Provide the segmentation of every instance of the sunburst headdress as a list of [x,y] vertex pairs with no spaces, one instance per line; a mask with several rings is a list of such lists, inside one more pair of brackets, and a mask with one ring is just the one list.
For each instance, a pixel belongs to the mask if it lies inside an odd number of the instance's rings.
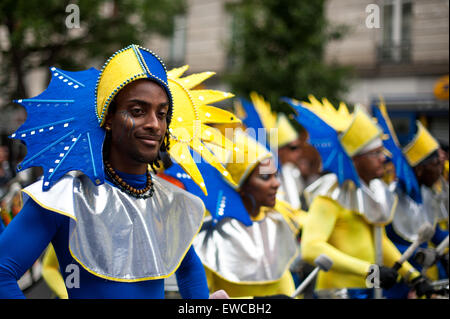
[[233,142],[220,133],[220,131],[207,124],[228,124],[239,123],[240,121],[234,114],[209,104],[224,100],[233,97],[233,94],[216,90],[204,89],[194,89],[201,83],[215,74],[214,72],[206,72],[198,73],[183,77],[182,76],[189,67],[188,65],[168,71],[168,76],[169,86],[172,93],[174,104],[172,120],[169,130],[171,141],[171,146],[169,152],[174,161],[178,163],[191,177],[201,188],[206,195],[208,193],[201,173],[198,168],[196,162],[201,158],[193,158],[191,150],[195,151],[203,159],[219,171],[225,179],[233,185],[235,184],[229,173],[222,164],[222,161],[215,156],[208,148],[205,144],[212,144],[227,151],[232,151],[234,147]]
[[[240,103],[237,103],[235,107],[238,114],[247,128],[251,128],[255,130],[260,129],[264,129],[266,132],[266,136],[267,140],[265,144],[267,147],[274,151],[292,142],[298,138],[298,133],[289,121],[287,117],[284,113],[278,113],[273,110],[270,103],[262,96],[255,92],[250,92],[250,102],[244,99],[240,99]],[[261,138],[258,131],[258,138]]]
[[301,102],[297,100],[288,98],[282,98],[288,103],[298,112],[295,118],[308,132],[310,136],[310,142],[320,153],[322,160],[323,169],[335,173],[340,184],[347,180],[352,180],[358,187],[360,184],[359,178],[351,158],[356,155],[367,149],[367,145],[373,145],[374,141],[379,140],[381,145],[381,141],[382,131],[371,117],[363,110],[358,106],[353,113],[350,113],[345,103],[341,102],[337,109],[325,98],[320,102],[314,96],[310,95],[309,102]]
[[214,129],[203,125],[212,121],[239,121],[230,113],[206,104],[232,97],[229,93],[207,90],[190,90],[215,73],[209,72],[202,73],[183,78],[179,78],[188,67],[176,69],[168,74],[162,60],[150,50],[136,45],[131,45],[114,53],[106,62],[100,72],[93,68],[84,71],[72,72],[50,67],[52,78],[46,90],[37,96],[29,99],[22,99],[14,101],[25,107],[28,115],[24,124],[9,137],[21,140],[27,147],[27,156],[17,167],[18,172],[30,167],[43,167],[43,191],[47,190],[69,171],[82,171],[97,186],[105,181],[102,149],[106,132],[103,127],[109,106],[118,92],[128,84],[139,79],[147,79],[157,82],[167,93],[170,105],[168,119],[171,128],[170,137],[173,141],[170,154],[202,188],[206,192],[205,184],[190,154],[190,149],[195,150],[204,159],[210,163],[226,177],[228,173],[214,156],[202,144],[203,140],[231,149],[233,145]]

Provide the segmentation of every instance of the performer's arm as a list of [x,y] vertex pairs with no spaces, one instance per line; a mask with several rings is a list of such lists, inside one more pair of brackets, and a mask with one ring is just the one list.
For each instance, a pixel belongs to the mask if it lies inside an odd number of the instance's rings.
[[19,213],[6,228],[0,237],[0,298],[25,298],[17,283],[23,274],[29,269],[44,250],[52,239],[59,225],[59,218],[64,218],[64,216],[49,212],[42,208],[30,199],[26,203]]
[[[393,267],[395,263],[401,258],[401,254],[396,247],[392,242],[387,236],[384,228],[383,227],[382,240],[383,264],[388,267]],[[408,280],[410,281],[413,279],[417,278],[420,274],[409,262],[405,261],[402,265],[398,272],[404,279],[407,276],[409,276]]]
[[333,265],[331,269],[342,272],[347,272],[363,276],[366,276],[370,266],[369,262],[359,259],[344,253],[328,243],[328,240],[332,233],[341,208],[337,203],[327,197],[317,196],[313,201],[308,212],[308,216],[302,230],[301,249],[302,257],[309,263],[314,264],[314,260],[321,254],[324,254],[333,260]]
[[206,279],[205,271],[203,266],[192,245],[183,260],[180,266],[176,272],[176,276],[180,293],[183,299],[209,299],[209,292]]

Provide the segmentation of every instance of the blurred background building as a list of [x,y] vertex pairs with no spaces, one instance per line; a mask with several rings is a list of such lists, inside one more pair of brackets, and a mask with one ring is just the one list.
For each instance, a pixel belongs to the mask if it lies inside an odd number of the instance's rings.
[[[446,84],[438,82],[449,73],[449,0],[328,0],[325,7],[326,17],[331,24],[342,24],[348,26],[348,31],[341,41],[331,41],[326,47],[326,61],[353,67],[354,76],[345,100],[350,103],[361,103],[368,107],[378,102],[381,95],[384,99],[400,139],[404,141],[413,135],[414,122],[419,118],[438,139],[448,143],[449,124],[448,76]],[[224,49],[233,37],[233,28],[232,19],[223,6],[230,0],[189,0],[186,14],[176,17],[176,29],[171,39],[152,38],[148,45],[159,50],[160,54],[174,65],[188,64],[192,72],[208,70],[218,72],[211,86],[224,86],[219,76],[227,69],[229,57]],[[375,27],[369,28],[365,21],[372,12],[365,9],[371,4],[375,4],[379,9],[379,28]]]
[[[324,15],[331,25],[344,25],[346,29],[345,35],[338,41],[329,41],[325,46],[325,62],[351,67],[353,71],[344,100],[350,104],[361,103],[369,108],[378,101],[381,95],[384,99],[402,142],[413,134],[414,121],[419,118],[439,140],[448,142],[448,115],[449,111],[448,88],[449,58],[449,0],[324,0]],[[158,35],[154,33],[141,43],[145,46],[151,48],[161,56],[169,68],[187,64],[191,67],[187,73],[201,72],[207,70],[217,72],[216,76],[210,79],[207,84],[211,88],[229,90],[231,86],[222,78],[234,60],[228,50],[236,32],[236,24],[226,5],[240,1],[234,0],[186,0],[185,13],[173,15],[174,27],[170,35]],[[28,95],[32,96],[41,92],[46,86],[47,66],[27,70],[25,80],[29,88]],[[4,136],[11,133],[24,119],[24,114],[19,114],[1,111],[0,132]],[[366,22],[371,13],[379,14],[379,27],[369,27]],[[106,1],[102,8],[103,15],[113,14],[115,1]],[[0,27],[0,43],[4,47],[8,46],[5,40],[8,32],[5,27]],[[376,5],[378,12],[369,12],[365,9],[370,5]],[[98,59],[89,66],[100,67]],[[3,95],[0,99],[0,104],[5,103]]]

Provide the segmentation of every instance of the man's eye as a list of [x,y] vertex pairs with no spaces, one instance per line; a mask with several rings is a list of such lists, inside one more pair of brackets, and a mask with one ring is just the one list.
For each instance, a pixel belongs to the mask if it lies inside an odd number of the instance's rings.
[[262,174],[258,176],[261,177],[259,178],[265,181],[269,180],[271,177],[271,175],[267,174]]
[[167,113],[165,112],[159,112],[158,114],[161,118],[165,118],[167,115]]
[[141,108],[133,108],[132,110],[131,108],[131,113],[133,116],[137,116],[142,115],[144,114],[144,110]]

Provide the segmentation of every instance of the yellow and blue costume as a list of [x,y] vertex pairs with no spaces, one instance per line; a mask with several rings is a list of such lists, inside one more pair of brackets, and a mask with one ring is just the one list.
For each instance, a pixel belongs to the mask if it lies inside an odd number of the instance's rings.
[[[18,170],[40,165],[43,169],[43,178],[23,190],[25,197],[23,209],[2,234],[0,241],[0,297],[23,298],[16,281],[52,241],[69,298],[164,298],[164,279],[175,274],[179,280],[180,292],[184,298],[208,298],[209,294],[203,268],[191,244],[202,224],[205,210],[203,202],[197,197],[152,174],[153,192],[146,198],[134,197],[118,188],[105,173],[102,150],[106,132],[103,126],[109,106],[115,95],[126,85],[139,79],[147,79],[157,83],[166,91],[169,101],[168,124],[172,148],[169,153],[205,192],[204,182],[188,153],[190,149],[200,149],[202,139],[222,145],[224,141],[221,135],[207,129],[197,130],[195,120],[214,119],[216,108],[202,105],[202,94],[191,94],[189,79],[193,84],[205,75],[199,74],[182,82],[176,74],[169,78],[163,62],[151,51],[136,45],[131,45],[114,54],[99,71],[93,68],[85,71],[71,72],[51,67],[52,78],[48,88],[37,97],[16,101],[27,108],[27,121],[10,137],[22,140],[28,146],[28,153]],[[147,175],[134,175],[117,171],[118,176],[132,187],[143,189],[147,182]],[[67,286],[69,264],[79,270],[79,285]],[[204,151],[200,155],[223,173],[224,169],[211,153]],[[14,241],[14,248],[7,244]]]
[[[263,207],[255,218],[251,218],[244,205],[238,191],[251,172],[265,159],[272,157],[271,153],[262,145],[249,136],[238,131],[233,142],[235,146],[232,152],[224,152],[219,156],[223,161],[227,170],[237,186],[233,187],[222,179],[220,175],[216,175],[216,181],[214,189],[210,191],[205,199],[205,203],[211,215],[206,218],[202,229],[194,240],[194,246],[205,268],[208,280],[208,285],[211,291],[224,289],[230,297],[242,298],[254,296],[262,296],[278,294],[291,295],[295,289],[294,283],[288,267],[297,254],[297,248],[296,235],[302,222],[302,213],[293,209],[286,203],[278,201],[274,208]],[[211,176],[212,171],[199,164],[200,171],[206,176]],[[185,185],[187,190],[196,191],[186,178]],[[207,146],[217,155],[221,150],[211,145]],[[181,173],[172,172],[176,176],[182,177]]]
[[[439,149],[439,144],[420,122],[417,122],[417,133],[410,143],[402,149],[397,138],[384,103],[380,103],[374,110],[375,115],[388,138],[383,142],[392,154],[392,160],[396,169],[396,180],[391,186],[397,195],[399,199],[393,220],[386,228],[387,235],[402,253],[417,239],[419,229],[424,223],[428,223],[436,230],[431,242],[436,246],[448,236],[448,231],[441,230],[439,222],[448,222],[448,201],[448,197],[443,196],[445,191],[438,194],[429,187],[419,184],[414,172],[413,168]],[[409,290],[408,286],[404,284],[398,284],[385,294],[390,298],[407,298]],[[435,265],[427,270],[427,276],[434,280],[438,279],[438,269]],[[410,261],[419,271],[423,268],[415,262],[412,257]],[[424,242],[420,248],[426,248],[429,244]],[[449,278],[442,270],[440,275]]]
[[[358,107],[351,115],[343,102],[337,110],[325,99],[322,104],[311,95],[310,102],[301,102],[291,99],[283,99],[294,107],[298,113],[296,120],[305,127],[310,135],[310,143],[317,148],[321,156],[324,171],[332,172],[321,177],[305,190],[305,196],[310,203],[308,215],[303,228],[301,249],[302,257],[312,263],[317,256],[324,254],[333,259],[333,267],[327,272],[319,272],[316,285],[317,295],[329,298],[336,297],[338,292],[349,298],[367,298],[372,295],[373,289],[367,289],[366,280],[370,266],[382,260],[383,265],[392,267],[401,255],[386,235],[383,226],[392,220],[396,199],[380,180],[374,179],[368,185],[360,179],[352,162],[351,157],[382,145],[381,139],[382,131],[365,112]],[[398,273],[411,279],[420,275],[410,264],[404,264]]]

